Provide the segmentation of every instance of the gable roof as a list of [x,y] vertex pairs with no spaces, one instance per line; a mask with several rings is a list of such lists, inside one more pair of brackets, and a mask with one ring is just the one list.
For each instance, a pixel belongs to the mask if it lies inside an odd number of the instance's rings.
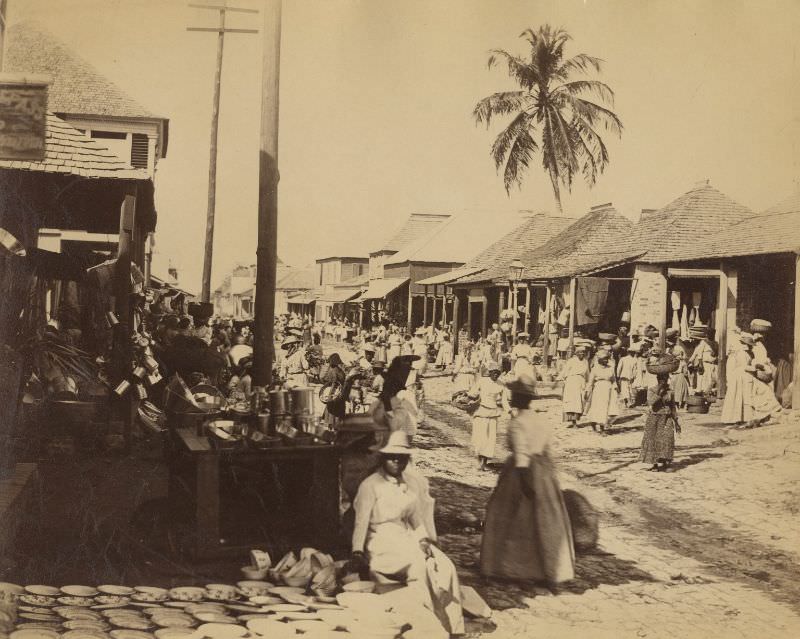
[[720,258],[795,252],[800,251],[800,193],[796,193],[758,215],[751,217],[720,230],[701,241],[691,243],[673,259],[677,261],[713,258]]
[[524,280],[557,279],[584,274],[626,263],[642,255],[643,249],[636,247],[628,239],[634,226],[633,222],[620,214],[609,203],[594,207],[584,216],[542,245],[522,255],[520,259],[526,266],[523,276]]
[[15,24],[8,29],[4,66],[6,71],[21,71],[52,76],[53,81],[49,88],[49,110],[58,113],[128,117],[138,117],[162,119],[150,112],[49,32],[36,23],[26,21]]
[[428,214],[414,213],[405,222],[402,227],[393,234],[389,238],[379,250],[370,252],[371,254],[385,252],[397,253],[426,234],[432,229],[440,224],[449,218],[450,214]]
[[45,157],[41,160],[0,160],[0,168],[51,173],[68,174],[89,178],[105,178],[149,180],[147,170],[134,168],[107,149],[98,141],[86,137],[83,133],[49,112],[46,116],[45,133]]
[[315,282],[315,273],[310,269],[288,268],[286,273],[282,277],[278,279],[276,286],[276,290],[309,290],[314,288]]
[[634,229],[634,242],[647,251],[640,261],[652,263],[658,263],[684,259],[694,252],[693,246],[704,238],[717,234],[724,228],[742,221],[755,215],[751,209],[736,202],[704,181],[662,208],[644,215]]
[[428,230],[415,241],[387,259],[386,265],[409,262],[446,263],[458,263],[463,264],[475,256],[485,247],[507,233],[519,223],[519,217],[489,214],[463,213],[449,218]]
[[456,283],[475,283],[489,281],[496,277],[506,277],[509,264],[516,259],[520,259],[524,254],[543,244],[575,222],[575,218],[549,216],[543,212],[534,215],[488,247],[464,265],[464,269],[480,269],[479,271],[458,279]]

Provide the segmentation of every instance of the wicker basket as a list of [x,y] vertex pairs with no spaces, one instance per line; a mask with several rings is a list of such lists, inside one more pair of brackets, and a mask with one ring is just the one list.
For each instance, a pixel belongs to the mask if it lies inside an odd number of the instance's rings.
[[678,370],[681,362],[677,359],[666,361],[660,360],[655,363],[647,363],[646,367],[648,372],[655,375],[664,374],[671,374]]

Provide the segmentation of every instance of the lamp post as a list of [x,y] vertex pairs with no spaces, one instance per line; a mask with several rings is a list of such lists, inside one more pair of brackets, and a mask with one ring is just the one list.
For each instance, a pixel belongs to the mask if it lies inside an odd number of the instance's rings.
[[511,335],[512,339],[516,336],[517,328],[518,300],[518,284],[522,279],[525,266],[519,259],[516,259],[509,264],[509,280],[512,286],[512,304],[513,314]]

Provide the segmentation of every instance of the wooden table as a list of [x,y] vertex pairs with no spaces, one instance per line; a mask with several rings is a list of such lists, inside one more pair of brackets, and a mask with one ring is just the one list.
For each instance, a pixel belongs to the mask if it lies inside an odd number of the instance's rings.
[[[250,548],[267,546],[270,553],[282,553],[291,548],[309,544],[329,553],[339,542],[340,525],[339,514],[339,468],[341,448],[335,445],[286,446],[263,449],[246,448],[230,450],[218,449],[211,445],[207,436],[198,436],[193,429],[172,428],[168,437],[167,456],[170,471],[169,496],[176,508],[186,504],[187,496],[192,506],[196,534],[192,549],[195,557],[202,558],[238,553]],[[263,527],[280,526],[291,537],[275,546],[263,537],[231,543],[221,543],[223,524],[235,527],[245,523],[240,516],[234,522],[221,521],[226,499],[233,499],[232,495],[222,490],[223,474],[236,474],[237,469],[275,481],[273,488],[264,491],[264,500],[273,500],[273,506],[252,515],[263,520]],[[285,480],[292,473],[309,491],[283,499],[276,494],[292,490]]]

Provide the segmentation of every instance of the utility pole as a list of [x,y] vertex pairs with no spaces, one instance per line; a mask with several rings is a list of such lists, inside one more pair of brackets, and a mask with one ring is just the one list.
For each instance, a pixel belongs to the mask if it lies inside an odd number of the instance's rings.
[[257,29],[231,29],[225,27],[226,15],[227,11],[245,13],[259,13],[254,9],[230,7],[225,5],[223,0],[223,5],[210,5],[189,3],[190,7],[219,11],[219,27],[215,28],[187,27],[187,31],[206,32],[218,33],[216,67],[214,85],[210,147],[208,198],[202,287],[201,297],[203,302],[210,302],[210,287],[212,264],[215,211],[217,147],[220,95],[224,41],[225,33],[258,33]]
[[7,24],[7,0],[0,0],[0,72],[2,71],[3,67],[4,50],[5,40],[5,35]]
[[274,312],[277,252],[278,186],[279,179],[278,160],[279,93],[281,22],[282,0],[265,0],[263,37],[262,108],[259,161],[258,239],[255,307],[253,384],[257,387],[267,387],[271,385],[274,342]]

